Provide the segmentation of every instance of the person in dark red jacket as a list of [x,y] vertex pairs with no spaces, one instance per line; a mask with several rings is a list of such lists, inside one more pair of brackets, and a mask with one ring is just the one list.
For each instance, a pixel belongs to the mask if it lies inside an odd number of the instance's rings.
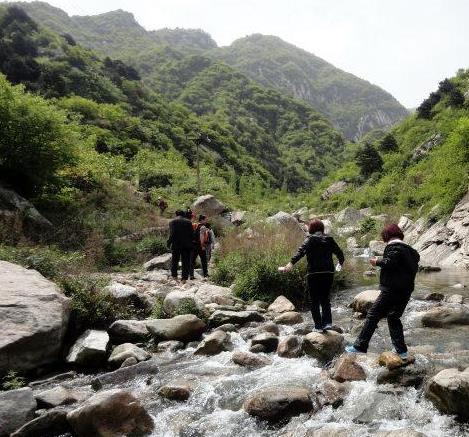
[[346,351],[352,353],[366,353],[372,336],[375,331],[380,320],[386,316],[392,341],[396,353],[403,359],[408,359],[407,347],[405,342],[402,323],[400,319],[409,301],[414,288],[415,277],[417,273],[420,257],[417,251],[403,241],[404,235],[398,225],[394,224],[385,227],[382,233],[382,238],[387,244],[382,258],[370,258],[371,265],[381,267],[380,280],[380,295],[368,312],[365,323],[353,346],[347,346]]
[[330,292],[332,287],[335,269],[332,256],[335,255],[342,267],[344,260],[344,255],[342,251],[335,241],[331,236],[324,234],[324,223],[318,219],[310,221],[308,229],[310,234],[305,240],[291,260],[289,264],[279,269],[283,271],[290,271],[297,262],[306,255],[308,265],[307,286],[311,302],[311,311],[316,330],[324,331],[332,328],[332,319],[330,299]]

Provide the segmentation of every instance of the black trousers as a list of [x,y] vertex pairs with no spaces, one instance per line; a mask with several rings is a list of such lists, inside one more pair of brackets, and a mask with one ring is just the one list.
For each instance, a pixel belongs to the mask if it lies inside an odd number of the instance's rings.
[[190,273],[190,278],[194,279],[194,271],[197,258],[198,257],[200,257],[203,273],[204,277],[208,277],[208,265],[207,254],[206,250],[201,247],[196,247],[192,252],[191,260]]
[[330,297],[331,288],[332,288],[334,273],[310,273],[307,277],[307,286],[310,299],[312,316],[316,329],[321,329],[325,326],[332,323],[332,319]]
[[365,323],[359,335],[354,344],[355,348],[363,352],[367,351],[370,340],[376,329],[379,322],[382,318],[386,317],[393,346],[399,354],[407,352],[407,347],[405,343],[402,323],[400,319],[409,301],[411,293],[393,292],[384,292],[382,291],[376,301],[368,312]]
[[173,248],[172,251],[171,269],[171,273],[172,277],[177,278],[178,274],[178,268],[180,259],[182,263],[182,274],[181,276],[183,280],[187,280],[189,277],[191,265],[191,249]]

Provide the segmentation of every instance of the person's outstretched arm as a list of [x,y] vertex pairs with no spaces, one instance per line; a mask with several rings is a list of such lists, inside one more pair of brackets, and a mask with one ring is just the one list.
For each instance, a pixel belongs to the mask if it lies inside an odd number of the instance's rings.
[[344,253],[336,242],[337,241],[333,240],[333,246],[332,251],[336,256],[337,257],[340,264],[341,265],[343,265],[345,260]]
[[398,249],[392,245],[388,245],[385,249],[383,257],[376,259],[376,266],[383,268],[384,267],[392,269],[397,268],[400,263],[400,253]]
[[308,236],[299,248],[297,252],[291,259],[289,263],[285,266],[280,267],[279,270],[282,271],[287,272],[291,271],[293,267],[300,259],[306,255],[310,243],[310,239]]

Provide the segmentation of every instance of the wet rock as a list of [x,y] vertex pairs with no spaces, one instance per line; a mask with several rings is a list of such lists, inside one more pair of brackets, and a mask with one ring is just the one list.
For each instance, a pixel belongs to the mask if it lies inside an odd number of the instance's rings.
[[172,340],[174,341],[165,341],[158,343],[156,350],[158,352],[175,352],[184,348],[184,343],[180,341],[176,341]]
[[320,382],[316,389],[315,388],[315,393],[318,404],[319,407],[330,406],[337,408],[343,405],[345,399],[349,391],[347,383],[343,384],[325,377],[322,377]]
[[175,385],[169,384],[171,385],[166,385],[161,387],[158,391],[158,393],[160,396],[170,400],[180,401],[184,401],[188,400],[191,394],[191,388],[187,385]]
[[342,335],[333,331],[329,331],[325,333],[313,332],[305,336],[303,344],[303,349],[305,353],[321,361],[326,362],[332,360],[333,357],[343,352],[344,348],[344,340]]
[[205,323],[196,316],[192,314],[178,315],[170,319],[155,319],[146,321],[146,325],[148,330],[156,340],[171,340],[186,341],[197,340],[205,330],[206,326]]
[[31,388],[23,388],[4,392],[0,392],[0,436],[7,436],[34,418],[34,412],[37,406]]
[[99,390],[107,385],[112,385],[114,386],[128,382],[139,377],[153,377],[158,374],[158,363],[154,360],[147,360],[131,366],[117,369],[117,370],[100,375],[94,378],[91,383],[94,390]]
[[233,352],[232,356],[232,360],[234,363],[244,367],[253,368],[263,367],[264,366],[269,365],[273,362],[269,358],[252,353],[238,350]]
[[333,195],[338,194],[344,192],[347,188],[348,184],[344,181],[337,181],[330,185],[321,195],[321,200],[326,200],[333,196]]
[[451,326],[452,325],[469,325],[469,309],[462,305],[455,307],[443,306],[432,309],[424,314],[421,320],[424,327],[442,328]]
[[106,356],[109,343],[109,334],[105,331],[91,330],[87,330],[78,338],[70,350],[66,360],[69,363],[85,365],[94,365],[98,364],[104,360]]
[[429,301],[442,301],[445,297],[445,295],[441,293],[435,292],[434,292],[427,294],[424,298],[424,300]]
[[366,290],[361,292],[354,297],[351,307],[356,311],[361,313],[366,314],[371,307],[375,302],[380,294],[380,290]]
[[256,300],[252,302],[252,305],[254,305],[262,309],[267,310],[268,306],[269,308],[269,303],[264,301],[258,300]]
[[67,420],[67,411],[63,409],[55,409],[48,411],[24,425],[12,434],[11,437],[33,437],[56,436],[64,435],[73,432]]
[[351,207],[347,207],[336,215],[335,218],[338,223],[346,223],[350,225],[356,224],[357,223],[361,221],[366,217],[363,213],[358,210]]
[[162,255],[153,258],[145,263],[144,262],[143,268],[148,271],[153,270],[169,270],[171,267],[171,263],[172,255],[169,253]]
[[289,301],[286,297],[282,296],[278,296],[272,304],[268,306],[268,311],[276,313],[280,313],[289,312],[295,311],[295,307],[292,302]]
[[164,312],[170,316],[174,316],[179,314],[189,313],[195,309],[200,311],[204,311],[204,303],[199,299],[195,295],[192,291],[188,290],[176,290],[167,294],[163,301],[163,306]]
[[268,332],[274,334],[278,336],[280,334],[280,330],[277,324],[272,322],[268,322],[259,326],[259,330],[263,332]]
[[115,347],[110,356],[107,362],[117,365],[121,365],[126,359],[131,358],[135,358],[137,362],[144,361],[150,359],[151,355],[147,352],[139,347],[131,343],[125,343]]
[[389,431],[381,431],[374,434],[372,435],[375,437],[426,437],[426,434],[410,429],[406,428],[408,429],[401,429]]
[[60,382],[61,381],[75,378],[78,374],[74,371],[69,371],[71,372],[60,373],[58,374],[45,379],[33,381],[29,384],[30,387],[35,388],[41,386],[45,386]]
[[455,295],[448,296],[444,299],[445,301],[445,302],[453,304],[463,304],[464,302],[464,298],[462,295],[458,294],[453,294]]
[[267,348],[262,344],[256,344],[250,346],[249,351],[252,353],[265,353],[267,352]]
[[379,365],[385,367],[389,370],[391,370],[406,366],[415,362],[415,358],[413,355],[409,355],[409,358],[406,360],[401,359],[398,354],[393,352],[387,351],[380,354],[378,361]]
[[205,337],[199,344],[194,352],[194,355],[215,355],[225,351],[229,350],[228,344],[231,337],[225,331],[217,330],[210,334]]
[[195,214],[198,215],[202,214],[208,217],[212,217],[217,216],[228,210],[227,209],[226,206],[220,201],[212,195],[208,194],[208,195],[199,196],[194,202],[191,207]]
[[291,335],[282,339],[279,343],[277,349],[277,353],[280,357],[289,358],[296,358],[300,357],[303,353],[302,345],[303,341],[301,337],[295,335]]
[[70,311],[70,299],[64,296],[57,286],[39,273],[5,261],[0,261],[0,282],[1,286],[0,297],[0,373],[5,373],[12,369],[18,371],[35,369],[40,366],[58,361],[68,323]]
[[114,344],[138,342],[145,342],[150,338],[150,334],[146,326],[146,320],[118,320],[112,324],[108,330],[109,335],[111,340]]
[[104,288],[104,291],[110,294],[115,300],[122,301],[134,300],[138,298],[137,290],[135,287],[115,282]]
[[337,381],[342,383],[348,381],[357,381],[366,380],[366,374],[362,366],[356,361],[356,357],[347,354],[339,358],[333,369],[332,374],[332,378]]
[[130,367],[131,366],[136,365],[139,361],[134,357],[132,356],[125,359],[120,366],[120,368]]
[[279,337],[272,333],[266,332],[267,333],[262,333],[257,335],[253,338],[251,340],[251,346],[255,346],[259,344],[264,346],[266,352],[272,352],[276,351],[279,343]]
[[243,407],[247,413],[262,420],[265,420],[272,423],[277,423],[298,415],[309,412],[313,410],[313,404],[310,395],[310,391],[306,389],[296,388],[274,388],[272,389],[267,389],[255,392],[248,397],[244,403]]
[[287,312],[285,312],[281,314],[274,319],[274,322],[278,324],[291,325],[297,324],[303,322],[303,318],[301,314],[297,312],[291,311]]
[[210,326],[218,326],[229,323],[234,324],[244,325],[246,323],[253,321],[257,322],[261,322],[265,320],[263,316],[257,312],[253,311],[237,311],[217,310],[210,316],[209,321]]
[[83,405],[67,414],[67,419],[76,434],[80,437],[87,437],[91,436],[102,437],[126,435],[145,435],[151,433],[154,428],[153,420],[137,398],[128,391],[117,389],[100,392],[87,400]]
[[[350,437],[351,434],[349,429],[345,428],[338,428],[332,425],[324,427],[318,429],[312,430],[308,430],[304,436],[305,437]],[[295,436],[290,436],[293,437]]]
[[438,374],[431,378],[425,388],[426,395],[439,410],[445,414],[457,415],[460,420],[469,421],[469,367],[462,371],[454,368],[442,370]]
[[215,330],[220,330],[226,332],[233,332],[237,330],[236,326],[233,324],[225,324],[216,328]]
[[53,408],[64,405],[69,405],[74,403],[83,401],[92,395],[93,391],[84,389],[79,390],[66,388],[62,386],[57,386],[50,389],[39,393],[35,395],[35,400],[36,398],[38,408],[44,408],[46,409]]
[[379,371],[377,378],[377,384],[391,384],[404,387],[413,387],[417,388],[421,386],[427,376],[433,373],[433,367],[429,361],[422,356],[418,356],[413,364],[407,366],[399,367],[390,370],[386,368]]
[[369,244],[369,248],[371,252],[374,255],[381,256],[384,254],[385,246],[386,248],[386,243],[382,241],[375,240],[371,240]]

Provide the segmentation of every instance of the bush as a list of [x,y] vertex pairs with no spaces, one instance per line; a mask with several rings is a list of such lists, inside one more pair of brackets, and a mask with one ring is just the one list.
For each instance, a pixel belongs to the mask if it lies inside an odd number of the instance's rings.
[[6,391],[19,389],[25,386],[26,382],[24,378],[19,376],[17,372],[12,370],[10,370],[3,379],[2,388],[2,389]]
[[383,161],[380,155],[377,151],[373,146],[369,144],[365,144],[365,146],[356,153],[356,163],[360,170],[361,175],[364,177],[370,177],[374,173],[382,171]]
[[380,141],[379,145],[380,149],[384,152],[393,152],[398,150],[398,146],[397,142],[395,138],[392,134],[388,134]]
[[158,319],[167,318],[167,314],[165,312],[163,308],[163,303],[164,299],[160,297],[157,297],[153,306],[153,308],[149,317],[154,319]]
[[137,252],[141,254],[155,256],[161,255],[167,253],[168,250],[167,245],[167,239],[162,236],[158,235],[156,236],[149,236],[144,238],[139,242],[137,243],[136,248]]

